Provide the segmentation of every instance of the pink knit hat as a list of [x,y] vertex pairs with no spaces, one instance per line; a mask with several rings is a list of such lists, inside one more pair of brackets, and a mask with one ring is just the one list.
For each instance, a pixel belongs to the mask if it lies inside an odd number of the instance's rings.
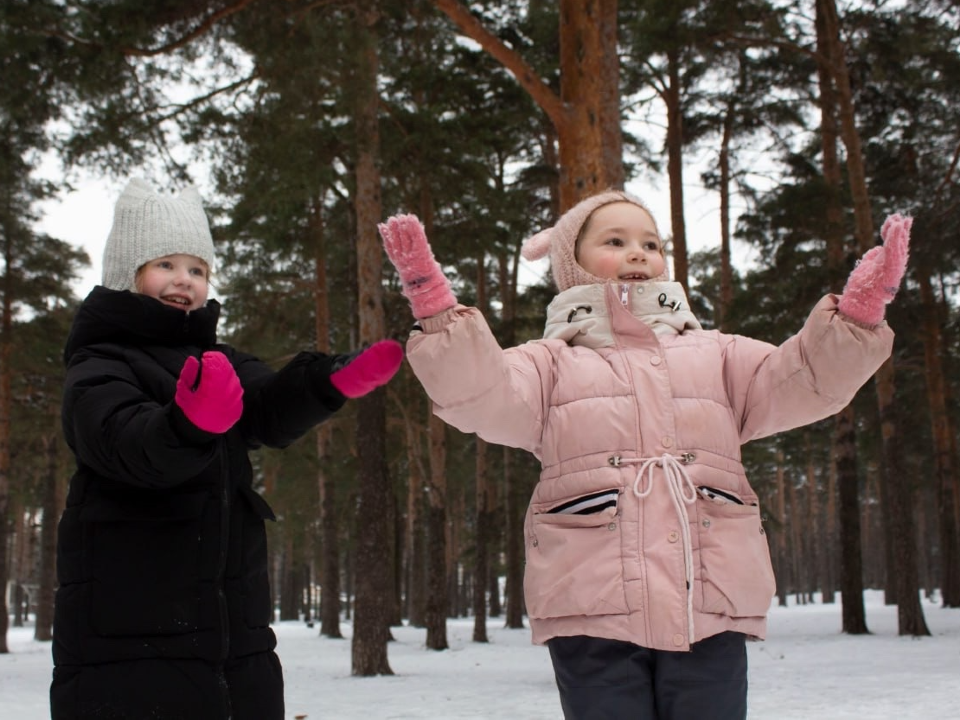
[[[561,292],[575,286],[608,282],[607,280],[593,275],[582,268],[576,260],[576,243],[582,228],[594,211],[602,206],[616,202],[629,202],[641,208],[653,217],[649,209],[640,199],[625,191],[617,190],[603,192],[584,199],[564,213],[555,225],[536,234],[524,241],[520,254],[527,260],[536,260],[549,255],[552,274],[557,287]],[[667,278],[666,268],[663,274],[655,279],[662,280]]]

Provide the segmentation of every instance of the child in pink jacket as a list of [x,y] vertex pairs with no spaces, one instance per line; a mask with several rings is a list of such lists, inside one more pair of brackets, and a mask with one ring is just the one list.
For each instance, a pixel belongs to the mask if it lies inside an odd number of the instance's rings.
[[746,637],[763,638],[775,584],[757,496],[745,477],[739,450],[744,442],[821,420],[841,410],[891,353],[893,333],[883,320],[885,304],[893,299],[905,269],[911,219],[893,215],[882,227],[884,246],[870,250],[853,271],[842,296],[826,295],[813,309],[802,329],[780,346],[702,328],[690,310],[682,285],[668,280],[661,238],[652,215],[639,199],[623,191],[610,191],[585,199],[524,245],[525,258],[549,257],[559,293],[548,307],[544,339],[501,350],[479,310],[458,305],[415,216],[394,216],[379,228],[419,326],[408,341],[408,359],[441,418],[464,432],[474,432],[487,441],[530,450],[543,466],[526,514],[524,596],[535,643],[548,644],[565,718],[745,718],[747,688]]

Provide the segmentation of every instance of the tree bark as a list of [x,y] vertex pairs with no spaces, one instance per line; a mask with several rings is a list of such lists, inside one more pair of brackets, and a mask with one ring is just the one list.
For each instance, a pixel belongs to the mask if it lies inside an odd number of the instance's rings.
[[[488,639],[486,624],[487,620],[487,605],[486,598],[490,536],[492,529],[490,481],[487,464],[487,443],[478,436],[475,439],[476,456],[475,471],[475,550],[473,596],[473,606],[474,620],[473,641],[487,643]],[[485,265],[485,252],[479,251],[477,267],[477,306],[483,313],[488,309]]]
[[941,566],[941,590],[944,607],[960,607],[960,550],[955,512],[956,502],[957,471],[952,438],[952,429],[946,401],[947,389],[940,352],[942,345],[938,302],[935,297],[928,268],[924,266],[916,274],[918,278],[923,312],[923,336],[927,397],[930,411],[934,449],[934,478],[938,501],[939,538]]
[[[38,641],[52,641],[52,628],[57,581],[56,570],[57,522],[63,511],[65,500],[65,485],[61,478],[60,455],[59,451],[61,440],[59,433],[52,433],[44,438],[47,460],[44,482],[43,509],[43,521],[41,529],[40,569],[38,598],[36,604],[36,615],[34,639]],[[59,425],[59,414],[56,419]]]
[[[393,674],[388,662],[387,649],[392,601],[390,573],[385,571],[391,561],[391,537],[382,519],[390,516],[391,496],[385,453],[386,428],[385,391],[381,388],[357,400],[357,436],[359,500],[357,512],[356,594],[352,646],[352,674],[363,676]],[[356,191],[358,304],[359,338],[361,342],[373,342],[383,337],[385,324],[382,303],[382,251],[377,232],[377,224],[381,218],[378,112],[379,98],[377,83],[379,61],[377,49],[379,12],[374,4],[358,3],[356,7],[357,88],[356,127],[357,140]]]
[[506,595],[505,628],[520,629],[524,627],[523,574],[524,543],[523,530],[523,516],[527,501],[513,468],[511,448],[503,447],[503,469],[506,524]]
[[[317,477],[320,505],[321,540],[320,599],[320,635],[332,638],[343,638],[340,628],[340,573],[339,514],[337,510],[335,479],[325,471],[331,459],[330,446],[333,427],[330,421],[321,425],[316,429]],[[313,216],[313,236],[315,240],[315,274],[314,299],[316,351],[330,353],[329,330],[329,296],[327,274],[325,231],[323,219],[323,201],[321,197],[315,205]]]
[[446,625],[448,604],[446,542],[447,521],[446,502],[446,424],[431,412],[428,426],[430,453],[430,466],[427,509],[427,594],[425,606],[426,647],[435,650],[444,650],[448,648]]
[[[452,20],[464,34],[478,43],[510,72],[552,122],[558,136],[560,171],[560,212],[564,211],[583,198],[611,187],[622,187],[624,175],[619,105],[619,69],[615,43],[610,42],[616,35],[617,0],[560,0],[560,77],[561,89],[559,97],[518,54],[482,25],[464,4],[455,0],[432,0],[435,6]],[[608,116],[615,112],[615,119]]]
[[787,597],[791,582],[791,578],[787,561],[787,537],[788,525],[786,515],[786,505],[785,476],[782,451],[778,450],[776,456],[777,460],[776,475],[776,487],[777,519],[778,527],[776,533],[776,565],[778,605],[784,608],[787,604]]
[[6,590],[9,577],[8,555],[10,486],[10,424],[11,402],[11,372],[10,362],[12,342],[13,300],[12,253],[12,239],[9,232],[4,227],[4,272],[2,280],[2,305],[0,305],[0,654],[8,653],[7,633],[9,622],[9,612],[6,596]]
[[[408,477],[407,512],[407,606],[409,624],[415,627],[425,627],[426,581],[426,556],[424,498],[424,470],[420,445],[421,425],[413,413],[404,414],[404,423],[406,438]],[[408,408],[419,408],[422,392],[417,382],[413,381],[404,383],[409,390]]]
[[671,240],[674,268],[674,278],[689,294],[687,247],[685,229],[683,179],[683,117],[681,105],[679,54],[674,50],[667,53],[669,85],[661,92],[667,114],[667,146],[671,215]]
[[[897,564],[894,570],[897,580],[896,591],[901,634],[912,634],[919,626],[909,618],[922,617],[916,571],[916,541],[913,528],[913,510],[912,493],[902,474],[899,449],[899,433],[894,402],[895,394],[895,371],[892,357],[886,360],[875,376],[875,381],[881,429],[882,451],[882,485],[885,497],[892,502],[887,515],[891,522],[891,539],[896,549]],[[827,40],[837,95],[842,138],[847,151],[847,170],[853,202],[858,250],[861,255],[874,245],[874,229],[860,139],[855,120],[855,110],[844,46],[840,38],[836,0],[818,0],[818,11],[822,12],[824,35]]]

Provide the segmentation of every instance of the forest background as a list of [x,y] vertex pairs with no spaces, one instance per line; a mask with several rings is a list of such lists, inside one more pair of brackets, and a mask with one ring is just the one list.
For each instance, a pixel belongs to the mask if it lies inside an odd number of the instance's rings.
[[[225,303],[222,338],[279,365],[301,348],[342,351],[385,336],[405,339],[412,320],[376,237],[376,223],[396,212],[417,212],[462,301],[482,308],[505,347],[541,336],[549,284],[518,284],[520,242],[591,192],[666,175],[671,213],[657,219],[670,242],[674,278],[684,284],[702,324],[779,343],[797,331],[821,294],[839,291],[857,256],[876,243],[883,216],[898,211],[915,216],[908,277],[887,318],[898,336],[893,356],[845,411],[821,423],[744,447],[744,464],[763,505],[781,601],[842,598],[843,632],[868,633],[862,589],[882,588],[904,635],[928,634],[919,597],[937,595],[944,607],[960,607],[960,485],[957,448],[958,256],[960,249],[960,4],[955,0],[837,2],[833,0],[484,0],[467,4],[453,0],[6,0],[0,7],[0,245],[0,588],[0,652],[7,652],[7,627],[35,613],[37,639],[50,640],[56,533],[72,462],[59,428],[63,343],[78,302],[71,284],[90,262],[82,250],[38,230],[40,209],[81,171],[118,179],[149,169],[177,188],[204,171],[218,255],[217,294]],[[522,628],[523,511],[539,469],[534,457],[458,433],[432,417],[423,392],[406,366],[389,386],[347,406],[336,419],[286,451],[255,453],[259,488],[281,518],[270,529],[271,573],[278,618],[317,621],[323,636],[339,637],[342,618],[352,618],[352,673],[389,674],[389,628],[403,621],[424,629],[426,648],[445,649],[447,617],[474,616],[474,641],[485,642],[488,617]],[[684,192],[692,182],[718,195],[720,210],[713,249],[688,253]],[[733,237],[753,250],[749,268],[730,262]],[[55,181],[39,173],[53,153],[68,171]]]

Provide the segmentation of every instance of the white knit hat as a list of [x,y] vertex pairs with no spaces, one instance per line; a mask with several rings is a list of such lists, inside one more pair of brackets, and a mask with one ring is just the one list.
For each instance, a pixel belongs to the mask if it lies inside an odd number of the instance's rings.
[[116,290],[134,290],[137,270],[150,260],[173,254],[188,254],[202,259],[212,271],[215,255],[210,228],[198,191],[193,187],[188,187],[175,196],[160,196],[144,179],[131,179],[116,203],[113,224],[105,245],[102,272],[102,286]]
[[[522,257],[529,260],[536,260],[549,255],[551,270],[555,283],[561,292],[575,286],[603,283],[608,281],[589,273],[580,266],[576,259],[576,243],[582,229],[594,211],[605,205],[616,202],[626,202],[636,205],[653,217],[649,209],[639,198],[625,191],[619,190],[610,190],[585,198],[564,213],[553,227],[545,229],[524,241],[521,250]],[[666,269],[656,280],[664,280],[669,277]],[[662,245],[660,254],[665,254]]]

